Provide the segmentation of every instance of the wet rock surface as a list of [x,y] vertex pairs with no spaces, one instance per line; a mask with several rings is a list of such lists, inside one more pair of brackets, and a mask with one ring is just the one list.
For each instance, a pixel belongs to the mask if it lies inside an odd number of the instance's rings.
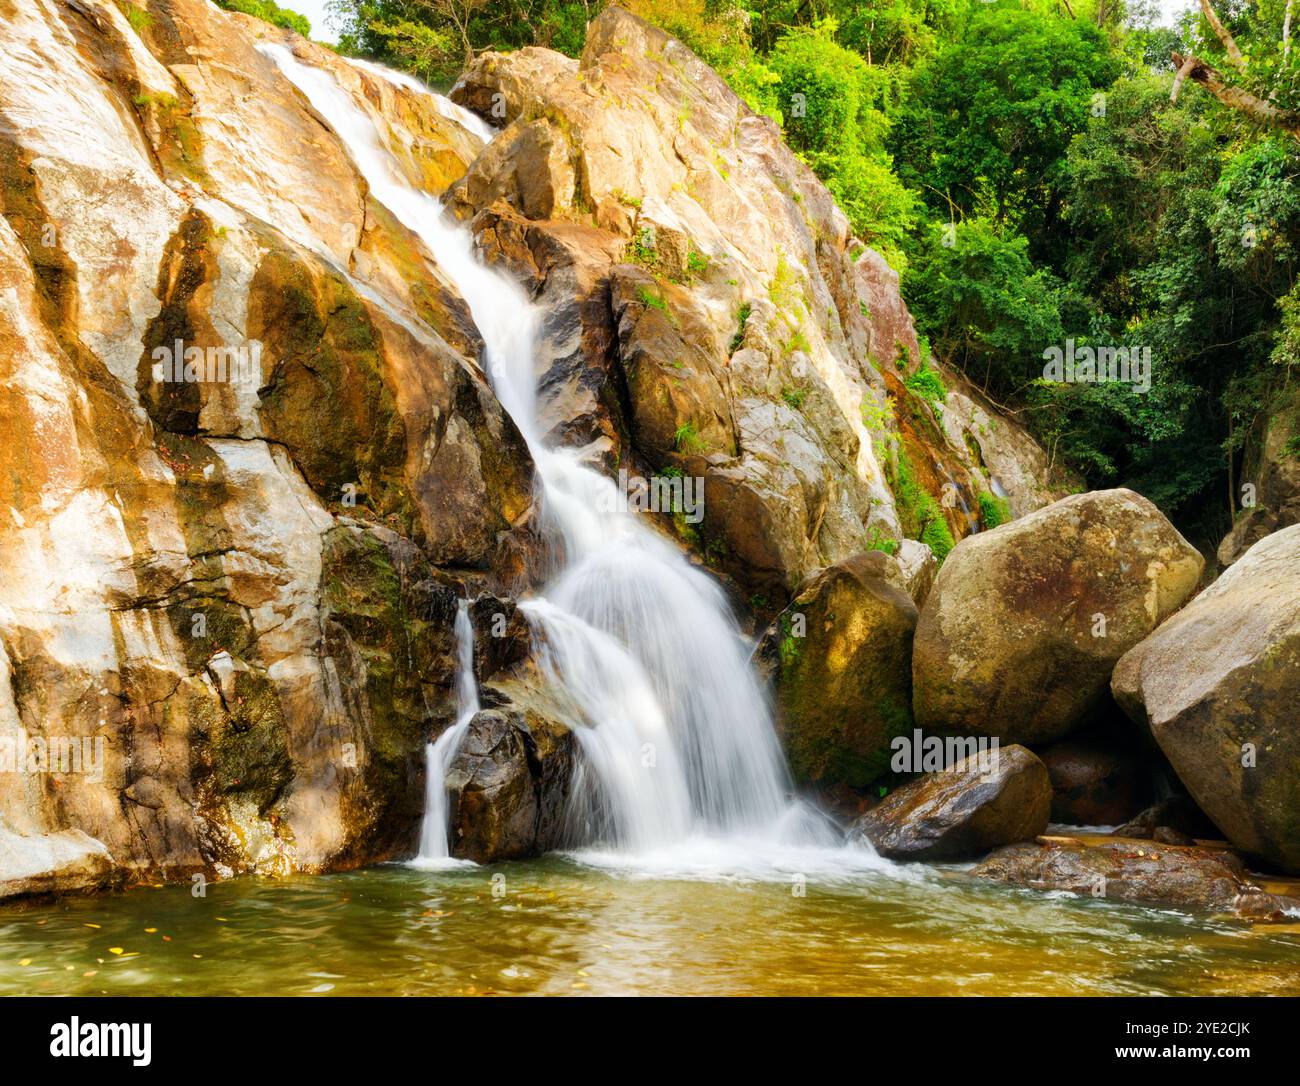
[[1031,839],[1046,829],[1051,802],[1051,786],[1043,763],[1024,747],[1013,745],[963,760],[897,789],[853,824],[853,832],[868,839],[880,854],[893,859],[941,861],[976,858],[1001,845]]
[[992,854],[971,873],[977,878],[1039,890],[1062,890],[1107,900],[1228,914],[1245,919],[1263,920],[1282,919],[1286,910],[1300,908],[1300,899],[1269,894],[1254,883],[1240,858],[1222,850],[1166,845],[1142,841],[1101,839],[1093,843],[1064,839],[1045,839],[1040,843],[1011,845]]

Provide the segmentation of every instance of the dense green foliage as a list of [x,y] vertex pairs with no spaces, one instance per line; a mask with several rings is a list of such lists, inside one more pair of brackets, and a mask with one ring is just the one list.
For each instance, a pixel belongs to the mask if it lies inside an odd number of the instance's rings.
[[[855,233],[900,268],[905,296],[936,355],[1023,418],[1057,460],[1080,470],[1089,486],[1132,485],[1206,539],[1225,528],[1243,447],[1294,374],[1299,351],[1300,145],[1292,133],[1262,127],[1189,80],[1171,103],[1175,53],[1203,58],[1244,91],[1285,110],[1300,107],[1300,48],[1283,45],[1284,0],[1219,0],[1218,12],[1245,56],[1239,69],[1191,1],[1176,27],[1155,27],[1151,0],[629,0],[625,5],[679,37],[715,67],[749,104],[782,123],[789,145],[820,174],[849,217]],[[450,80],[472,50],[544,44],[576,56],[601,0],[333,0],[348,22],[342,46],[408,67],[433,80]],[[1045,351],[1118,349],[1149,360],[1149,382],[1065,383],[1045,379]],[[931,522],[917,497],[916,532]],[[933,400],[941,385],[911,390]],[[986,524],[1000,513],[982,508]]]
[[311,32],[310,21],[304,16],[291,10],[281,7],[272,0],[214,0],[220,7],[254,16],[279,27],[291,30],[305,37],[309,37]]

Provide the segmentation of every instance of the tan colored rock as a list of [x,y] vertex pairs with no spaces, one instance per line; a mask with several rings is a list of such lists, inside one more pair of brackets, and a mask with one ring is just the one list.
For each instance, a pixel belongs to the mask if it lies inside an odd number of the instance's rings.
[[1192,797],[1237,848],[1293,872],[1300,872],[1300,735],[1295,709],[1300,700],[1300,528],[1299,524],[1265,537],[1182,611],[1172,617],[1119,661],[1111,683],[1115,698],[1133,719],[1147,727]]
[[920,615],[913,659],[914,707],[918,725],[927,730],[998,736],[1005,742],[1040,743],[1063,737],[1105,705],[1110,672],[1121,655],[1144,638],[1193,594],[1203,568],[1203,559],[1150,502],[1127,489],[1074,495],[1002,527],[966,538],[948,556]]
[[1010,745],[964,758],[952,765],[898,788],[854,823],[853,831],[869,840],[880,854],[894,859],[939,861],[975,858],[1001,845],[1033,838],[1047,827],[1052,789],[1043,763],[1023,746]]
[[904,586],[919,608],[923,605],[932,587],[939,568],[939,564],[931,548],[926,544],[915,540],[905,539],[900,541],[896,557],[902,574]]
[[[721,80],[677,41],[612,7],[593,23],[578,67],[537,50],[479,57],[452,92],[460,102],[482,111],[500,93],[510,125],[498,140],[503,158],[537,159],[524,145],[533,126],[549,125],[552,145],[567,144],[582,202],[564,208],[549,199],[556,171],[515,172],[507,178],[483,157],[450,194],[461,215],[500,215],[500,203],[529,216],[564,217],[616,237],[622,257],[640,268],[612,268],[608,276],[618,333],[615,360],[630,387],[629,437],[651,471],[672,468],[706,476],[706,510],[699,541],[716,565],[751,591],[782,599],[812,570],[866,548],[869,522],[891,539],[898,535],[891,498],[861,414],[865,395],[881,378],[851,346],[869,338],[854,290],[847,223],[821,184],[784,146],[774,125],[752,114]],[[589,389],[605,386],[604,356],[588,356],[589,377],[559,387]],[[500,251],[523,274],[533,274],[516,246]],[[581,393],[571,401],[571,418],[589,414],[589,400]]]
[[940,425],[950,448],[964,457],[977,491],[1005,501],[1012,518],[1024,516],[1064,497],[1082,481],[1058,466],[1052,467],[1046,452],[1023,426],[1000,411],[972,385],[954,372],[945,369],[943,374],[948,393],[939,416]]
[[[368,195],[345,148],[256,44],[276,41],[329,70],[372,120],[407,176],[437,193],[463,173],[482,141],[441,114],[434,100],[255,20],[198,0],[150,0],[151,25],[133,28],[110,0],[35,1],[6,9],[0,77],[0,407],[7,439],[0,447],[0,737],[33,738],[55,750],[104,748],[93,772],[49,766],[0,776],[0,829],[36,858],[23,871],[57,889],[101,879],[101,850],[117,875],[284,873],[346,867],[409,853],[419,824],[424,743],[448,718],[455,581],[470,577],[498,590],[529,582],[535,551],[531,461],[478,367],[479,338],[429,252]],[[246,381],[158,382],[153,351],[177,342],[217,353],[249,348]]]
[[[914,328],[888,264],[850,235],[847,220],[823,185],[783,143],[777,125],[751,112],[711,70],[678,41],[614,6],[593,21],[579,63],[538,48],[476,57],[452,92],[454,99],[507,127],[449,194],[458,215],[473,219],[484,250],[533,283],[548,324],[573,330],[580,311],[585,357],[560,353],[541,384],[549,431],[567,436],[608,467],[633,461],[642,472],[681,471],[706,479],[705,521],[688,541],[748,596],[781,602],[813,571],[904,534],[884,468],[897,448],[899,420],[889,420],[888,397],[901,395],[880,368],[892,368],[900,343],[913,369],[921,363]],[[969,443],[934,426],[922,438],[948,475],[970,481],[966,503],[974,508],[978,489],[994,487],[974,464]],[[561,223],[589,230],[574,282],[539,279]],[[1031,477],[1037,464],[1017,451],[998,469],[1030,509],[1050,499]],[[607,285],[613,319],[600,320],[592,285]],[[627,403],[605,391],[626,380]]]
[[122,873],[116,869],[111,856],[101,843],[78,830],[25,837],[0,829],[0,899],[43,894],[84,892],[105,889],[121,881]]

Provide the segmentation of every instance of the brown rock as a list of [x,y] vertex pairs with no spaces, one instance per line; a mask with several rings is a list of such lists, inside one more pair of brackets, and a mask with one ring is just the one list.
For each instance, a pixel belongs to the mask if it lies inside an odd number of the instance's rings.
[[868,838],[880,854],[893,859],[942,861],[974,858],[1001,845],[1033,838],[1047,827],[1052,792],[1046,769],[1038,758],[1024,747],[1013,745],[961,760],[952,766],[899,788],[855,823],[854,831]]
[[1107,839],[1104,843],[1089,843],[1063,838],[1032,844],[1017,844],[999,850],[973,870],[974,877],[1039,890],[1061,890],[1117,901],[1226,913],[1253,919],[1280,918],[1286,909],[1300,906],[1300,901],[1266,893],[1252,883],[1243,862],[1226,851]]
[[1145,809],[1113,831],[1113,836],[1140,839],[1156,839],[1156,834],[1162,831],[1166,837],[1187,839],[1171,843],[1190,843],[1193,839],[1217,838],[1220,832],[1187,795],[1176,795],[1168,797]]
[[450,796],[451,851],[454,856],[484,863],[534,856],[559,846],[561,842],[576,742],[568,729],[533,712],[487,709],[476,714],[448,770],[447,785]]
[[1117,825],[1138,811],[1149,793],[1145,766],[1135,754],[1096,742],[1080,741],[1063,741],[1038,752],[1048,771],[1053,790],[1051,817],[1052,822],[1084,826]]

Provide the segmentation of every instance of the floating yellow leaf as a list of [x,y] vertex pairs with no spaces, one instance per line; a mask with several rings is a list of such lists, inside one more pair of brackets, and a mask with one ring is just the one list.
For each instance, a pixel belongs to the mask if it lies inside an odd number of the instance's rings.
[[121,955],[124,951],[124,949],[120,947],[108,947],[109,952],[115,955]]
[[22,959],[19,963],[20,966],[25,967],[31,963],[31,959]]
[[226,917],[217,916],[214,919],[220,922],[228,922]]
[[158,929],[153,927],[149,927],[144,929],[146,933],[156,933]]
[[89,923],[87,922],[82,925],[87,927],[95,929],[100,929],[101,925],[93,923]]

